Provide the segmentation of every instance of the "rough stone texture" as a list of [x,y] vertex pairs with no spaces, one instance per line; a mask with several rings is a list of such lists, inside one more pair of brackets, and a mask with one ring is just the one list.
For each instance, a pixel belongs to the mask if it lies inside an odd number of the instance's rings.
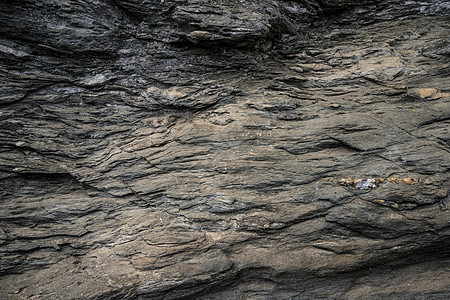
[[0,1],[0,299],[450,299],[450,174],[449,1],[249,1],[44,0]]

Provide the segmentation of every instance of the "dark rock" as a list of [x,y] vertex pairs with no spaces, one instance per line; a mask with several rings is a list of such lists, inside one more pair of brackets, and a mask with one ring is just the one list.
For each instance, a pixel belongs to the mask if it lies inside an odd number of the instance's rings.
[[2,299],[410,299],[449,299],[450,232],[449,211],[450,164],[448,42],[449,1],[412,1],[262,1],[146,0],[46,1],[1,1],[0,7],[0,294]]

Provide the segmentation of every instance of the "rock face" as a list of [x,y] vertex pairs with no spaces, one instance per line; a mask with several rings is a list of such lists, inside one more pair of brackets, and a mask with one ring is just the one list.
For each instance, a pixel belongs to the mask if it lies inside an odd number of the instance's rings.
[[449,1],[318,1],[94,0],[33,0],[0,1],[0,200],[0,299],[450,299],[450,86]]

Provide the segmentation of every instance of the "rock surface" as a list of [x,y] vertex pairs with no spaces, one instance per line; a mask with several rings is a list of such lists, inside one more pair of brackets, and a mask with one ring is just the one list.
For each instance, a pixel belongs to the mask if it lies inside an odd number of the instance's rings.
[[66,1],[5,0],[0,3],[0,299],[448,299],[450,295],[450,172],[449,1],[286,1],[126,0]]

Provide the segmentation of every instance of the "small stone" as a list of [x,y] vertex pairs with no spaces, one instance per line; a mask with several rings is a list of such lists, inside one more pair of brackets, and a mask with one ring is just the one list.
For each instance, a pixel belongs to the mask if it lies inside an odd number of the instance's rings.
[[192,31],[191,33],[190,31],[189,37],[193,39],[193,40],[202,41],[207,40],[211,40],[212,36],[213,35],[209,32],[205,31]]
[[95,87],[100,86],[107,81],[108,81],[108,79],[105,75],[101,74],[97,74],[97,75],[87,78],[79,83],[82,85],[88,87]]
[[302,68],[298,67],[293,66],[295,67],[292,67],[288,68],[296,72],[300,73],[304,73],[306,71]]
[[425,179],[424,178],[423,183],[429,185],[433,183],[434,182],[430,179]]
[[431,88],[420,88],[422,89],[417,89],[416,91],[421,98],[432,98],[436,97],[437,93],[438,93],[437,89]]
[[338,108],[342,106],[339,104],[333,103],[335,104],[330,104],[329,107],[336,108]]
[[359,189],[366,189],[373,188],[377,187],[374,179],[369,178],[360,181],[356,183],[355,187]]
[[415,89],[412,89],[409,94],[413,96],[428,100],[436,100],[441,98],[450,96],[449,94],[439,92],[437,89],[433,88],[419,88]]

